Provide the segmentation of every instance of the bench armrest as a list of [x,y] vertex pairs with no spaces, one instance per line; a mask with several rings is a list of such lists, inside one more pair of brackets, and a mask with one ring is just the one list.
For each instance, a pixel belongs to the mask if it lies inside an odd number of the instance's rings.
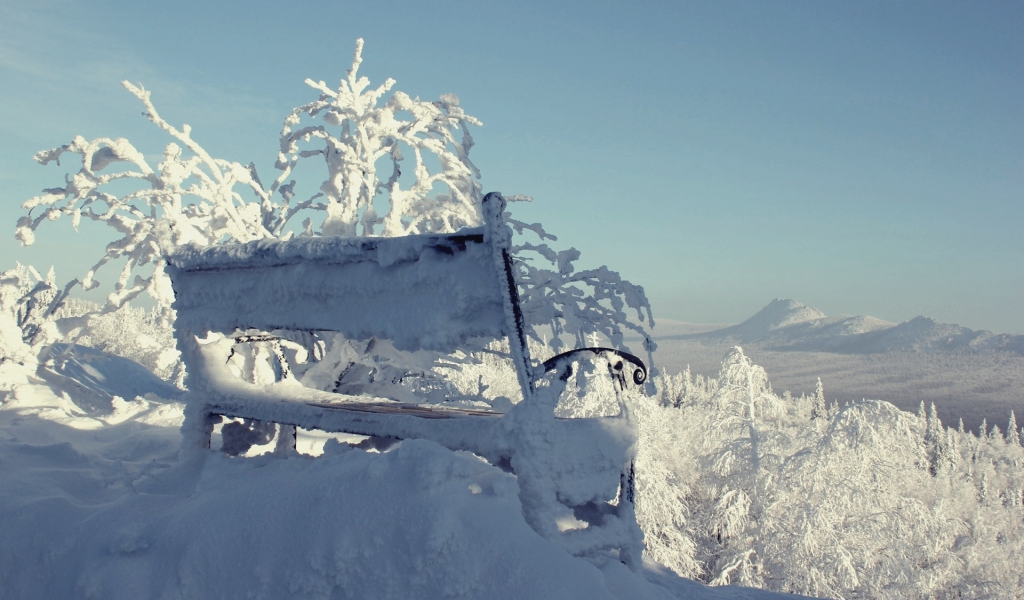
[[601,357],[608,360],[609,368],[612,375],[624,390],[626,374],[626,363],[630,363],[633,368],[631,379],[637,385],[642,385],[647,378],[647,369],[642,360],[631,354],[611,348],[597,347],[590,347],[571,350],[555,356],[542,363],[538,370],[539,374],[548,373],[553,371],[557,372],[560,380],[565,381],[572,375],[572,363],[580,359],[582,354],[589,354],[593,357]]

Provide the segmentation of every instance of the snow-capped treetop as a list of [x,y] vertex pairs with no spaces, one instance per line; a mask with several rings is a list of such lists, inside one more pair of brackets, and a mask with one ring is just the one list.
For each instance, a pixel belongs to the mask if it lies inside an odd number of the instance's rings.
[[[321,93],[319,99],[293,109],[285,120],[281,135],[281,147],[276,165],[281,173],[269,192],[280,191],[286,203],[293,192],[294,181],[287,180],[300,159],[323,155],[329,175],[311,201],[325,197],[327,215],[322,231],[324,235],[375,235],[376,225],[384,225],[382,235],[390,237],[414,233],[453,232],[465,226],[479,224],[480,186],[475,180],[481,175],[467,156],[474,143],[467,125],[481,125],[480,121],[464,113],[455,94],[443,94],[438,101],[425,102],[397,90],[382,104],[378,104],[397,82],[390,78],[378,87],[369,89],[369,79],[358,76],[363,40],[358,38],[352,65],[336,90],[321,81],[306,80],[307,84]],[[403,146],[415,156],[414,182],[403,189],[400,179]],[[386,196],[391,206],[383,217],[378,215],[373,202],[379,196]],[[389,161],[393,169],[386,180],[378,176],[378,163],[381,159]],[[438,172],[430,173],[424,154],[432,154],[440,166]],[[302,125],[303,117],[320,118],[321,124]],[[453,134],[461,130],[461,141]]]

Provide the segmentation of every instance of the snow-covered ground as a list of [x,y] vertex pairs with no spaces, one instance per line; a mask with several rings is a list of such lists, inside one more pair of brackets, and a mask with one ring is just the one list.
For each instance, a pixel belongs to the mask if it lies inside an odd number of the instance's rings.
[[[407,441],[384,453],[368,452],[329,440],[321,456],[269,456],[235,460],[213,452],[197,463],[178,460],[182,404],[150,393],[146,398],[98,400],[104,391],[143,387],[146,378],[114,358],[92,350],[70,360],[45,380],[33,379],[2,395],[0,414],[0,598],[540,598],[771,598],[777,595],[747,588],[710,588],[682,578],[650,561],[639,575],[612,558],[590,562],[573,557],[540,537],[523,520],[515,478],[468,454],[452,452],[428,441]],[[84,380],[94,384],[87,402],[76,401]],[[162,391],[160,379],[151,378],[153,390]]]
[[[658,396],[637,400],[640,435],[637,514],[651,558],[638,575],[610,557],[575,558],[540,537],[524,520],[516,478],[474,457],[423,441],[406,441],[383,453],[365,451],[325,437],[301,436],[298,449],[320,457],[270,455],[232,459],[215,452],[191,463],[180,459],[182,407],[164,382],[101,351],[78,349],[30,376],[5,362],[0,420],[0,598],[340,598],[344,597],[459,598],[768,598],[769,592],[728,586],[710,587],[680,577],[837,597],[926,598],[952,594],[958,597],[1016,597],[1024,584],[1012,558],[1024,545],[1021,523],[1024,454],[1017,425],[980,436],[945,428],[934,416],[915,416],[880,400],[827,405],[823,395],[773,394],[765,372],[737,350],[732,350],[715,378],[670,375],[658,379]],[[146,392],[126,401],[112,390]]]

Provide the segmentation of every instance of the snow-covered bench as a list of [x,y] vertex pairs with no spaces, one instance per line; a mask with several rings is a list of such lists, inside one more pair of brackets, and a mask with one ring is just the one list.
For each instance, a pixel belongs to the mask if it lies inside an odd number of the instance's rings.
[[[188,370],[185,445],[194,449],[209,448],[214,425],[226,417],[246,420],[224,428],[226,446],[228,429],[276,433],[279,451],[294,446],[296,427],[371,436],[368,440],[426,438],[454,450],[470,451],[517,476],[525,518],[537,532],[577,555],[593,555],[616,549],[624,563],[638,569],[643,543],[635,518],[633,473],[636,433],[630,407],[620,398],[619,416],[581,419],[555,418],[555,406],[575,363],[584,358],[606,366],[619,387],[642,383],[647,375],[643,362],[631,355],[604,347],[573,350],[535,366],[531,360],[510,255],[511,230],[504,222],[505,199],[495,192],[483,198],[484,226],[448,235],[423,235],[400,238],[313,238],[184,249],[170,257],[168,269],[175,290],[176,336]],[[453,352],[471,338],[508,339],[524,399],[506,413],[409,404],[381,398],[335,394],[304,387],[289,379],[262,386],[249,383],[233,374],[226,365],[238,337],[281,330],[342,332],[349,339],[385,338],[401,350],[426,349]]]

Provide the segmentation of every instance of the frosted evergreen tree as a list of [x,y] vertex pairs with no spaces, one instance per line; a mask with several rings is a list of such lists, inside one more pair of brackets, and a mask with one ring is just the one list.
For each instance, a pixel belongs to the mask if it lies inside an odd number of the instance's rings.
[[989,435],[989,439],[993,444],[998,443],[1005,443],[1005,439],[1001,431],[998,426],[994,424],[991,429]]
[[961,446],[960,441],[963,436],[949,427],[945,432],[945,438],[946,458],[950,473],[954,473],[959,466],[961,461]]
[[1012,409],[1007,427],[1007,433],[1006,442],[1012,446],[1021,446],[1021,437],[1014,412]]
[[829,418],[828,410],[821,380],[819,376],[817,379],[815,393],[812,402],[812,407],[811,416],[812,420],[825,421]]
[[935,404],[931,402],[930,411],[926,423],[924,442],[927,454],[928,466],[929,473],[933,476],[937,476],[940,469],[946,458],[946,438],[943,426],[938,416]]

